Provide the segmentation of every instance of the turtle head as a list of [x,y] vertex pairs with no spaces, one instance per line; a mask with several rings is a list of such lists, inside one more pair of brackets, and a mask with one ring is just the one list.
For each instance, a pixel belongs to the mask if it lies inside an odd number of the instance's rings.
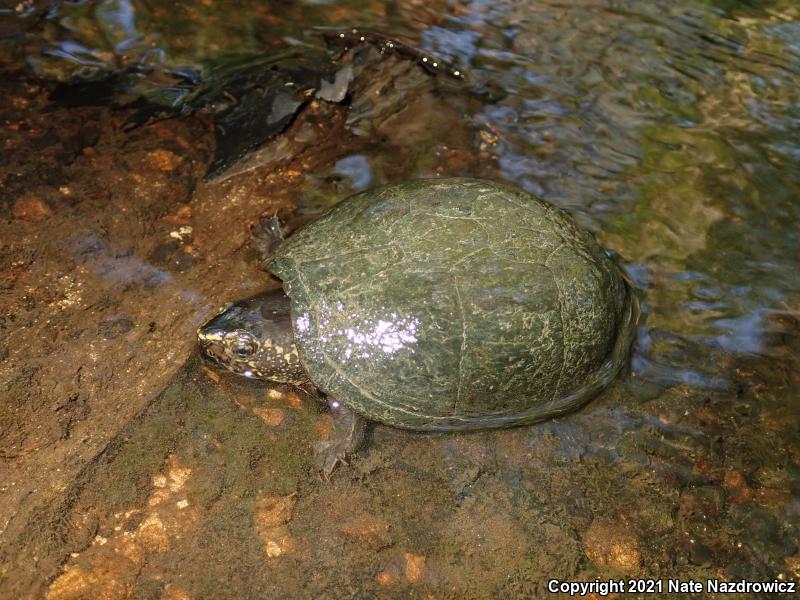
[[299,358],[292,331],[289,299],[281,289],[236,303],[224,309],[215,317],[198,329],[198,339],[205,356],[215,364],[241,375],[248,377],[298,385],[308,380]]

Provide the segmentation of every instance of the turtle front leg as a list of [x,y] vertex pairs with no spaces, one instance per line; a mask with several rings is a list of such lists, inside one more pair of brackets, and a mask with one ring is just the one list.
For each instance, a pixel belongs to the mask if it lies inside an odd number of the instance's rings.
[[271,257],[274,250],[286,238],[286,230],[284,224],[276,215],[272,217],[261,217],[258,223],[252,226],[250,230],[251,234],[251,244],[258,254],[261,261],[264,262]]
[[366,424],[366,420],[334,399],[328,398],[327,403],[332,413],[334,422],[334,436],[330,439],[315,443],[315,463],[320,469],[323,477],[327,481],[340,463],[347,464],[349,459],[364,443]]

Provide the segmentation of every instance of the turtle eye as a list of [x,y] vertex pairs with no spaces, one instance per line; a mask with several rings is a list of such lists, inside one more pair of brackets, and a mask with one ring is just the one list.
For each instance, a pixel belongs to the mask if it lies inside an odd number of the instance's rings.
[[254,354],[256,350],[256,343],[252,336],[248,334],[238,334],[232,341],[230,345],[230,350],[233,355],[242,358],[248,357]]

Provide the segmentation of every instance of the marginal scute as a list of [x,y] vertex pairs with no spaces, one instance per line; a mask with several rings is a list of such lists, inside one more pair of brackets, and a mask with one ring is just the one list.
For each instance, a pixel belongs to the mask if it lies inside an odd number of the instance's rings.
[[366,192],[347,199],[316,221],[299,230],[279,247],[266,266],[282,281],[291,301],[296,341],[301,360],[313,383],[369,419],[416,430],[464,430],[508,426],[547,418],[574,409],[592,398],[613,379],[626,358],[638,317],[638,303],[618,266],[565,212],[524,191],[486,181],[455,179],[412,182]]

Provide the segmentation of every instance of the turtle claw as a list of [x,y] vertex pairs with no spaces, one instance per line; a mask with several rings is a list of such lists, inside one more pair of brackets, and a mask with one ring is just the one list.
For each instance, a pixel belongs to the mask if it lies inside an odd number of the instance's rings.
[[318,468],[323,479],[327,482],[340,464],[345,465],[349,465],[349,449],[341,441],[333,440],[324,440],[316,443],[314,447],[315,457],[315,464]]

